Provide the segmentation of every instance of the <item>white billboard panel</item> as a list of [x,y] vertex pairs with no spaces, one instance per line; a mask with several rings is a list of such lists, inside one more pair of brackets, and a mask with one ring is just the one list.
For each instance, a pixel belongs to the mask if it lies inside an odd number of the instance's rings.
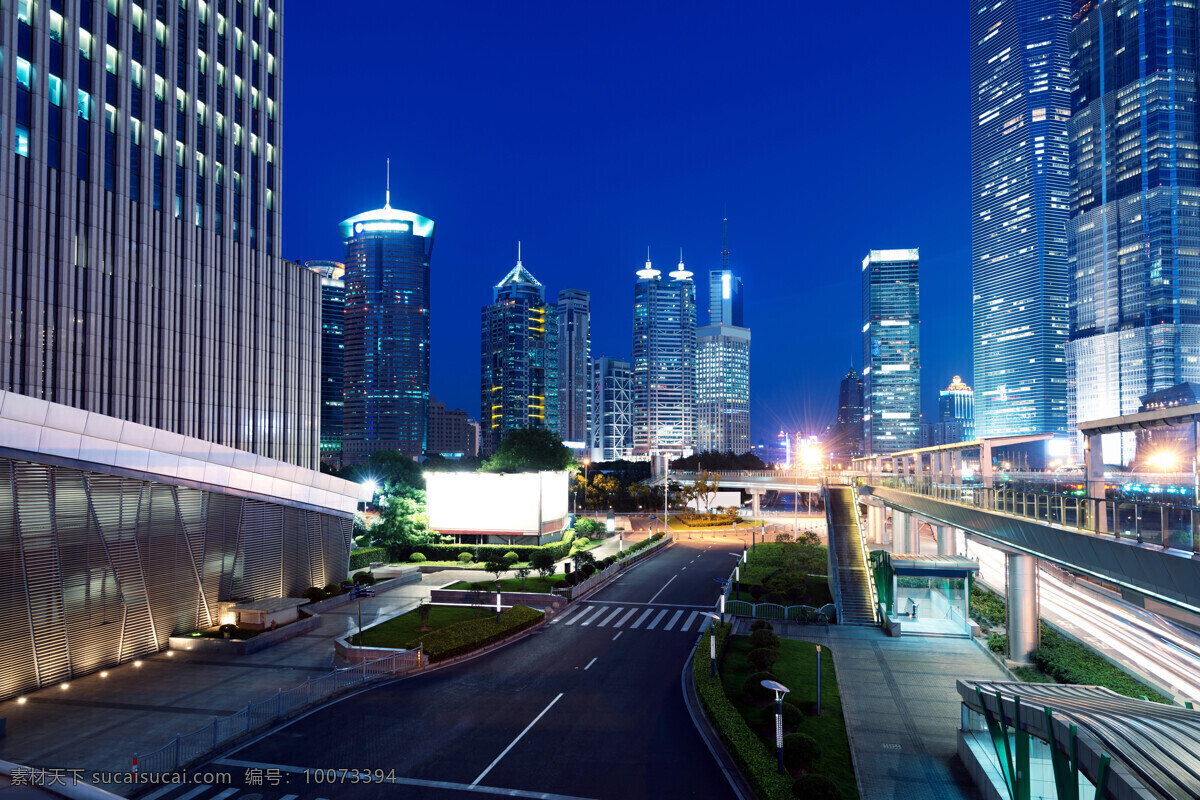
[[567,512],[567,472],[512,473],[426,472],[425,476],[427,511],[431,529],[443,532],[487,532],[535,535],[539,533],[539,525],[565,517]]

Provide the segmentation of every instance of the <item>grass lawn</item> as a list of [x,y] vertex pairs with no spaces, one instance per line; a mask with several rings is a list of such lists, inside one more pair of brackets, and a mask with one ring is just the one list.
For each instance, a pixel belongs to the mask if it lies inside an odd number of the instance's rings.
[[397,562],[389,566],[433,566],[483,570],[484,566],[483,563],[470,562],[465,565],[455,560],[456,561],[430,561],[414,562],[410,561],[402,562]]
[[[832,657],[828,647],[822,647],[822,717],[815,716],[816,675],[816,644],[784,638],[781,643],[778,660],[772,670],[780,682],[791,690],[786,699],[797,706],[805,714],[797,731],[812,736],[821,746],[821,755],[814,767],[817,772],[828,777],[839,787],[843,800],[852,800],[858,796],[852,761]],[[726,694],[753,731],[763,739],[771,753],[775,752],[773,711],[769,711],[764,725],[764,708],[773,708],[773,702],[760,707],[741,693],[744,682],[753,671],[746,658],[751,649],[748,635],[731,638],[721,674]]]
[[[415,610],[364,630],[362,636],[364,641],[360,642],[357,634],[351,638],[351,643],[357,645],[411,649],[416,647],[421,639],[432,631],[418,631],[421,621]],[[480,614],[489,613],[486,609],[476,609],[468,607],[438,606],[431,606],[427,625],[434,631],[456,623],[477,618]]]
[[[680,521],[674,516],[669,517],[669,525],[672,531],[680,531],[733,530],[733,524],[724,522],[707,525],[687,525]],[[762,524],[762,520],[756,520],[740,519],[737,524],[737,531],[740,533],[748,533],[751,527]]]
[[[550,593],[553,582],[563,579],[561,575],[552,576],[548,579],[535,575],[531,575],[524,582],[518,578],[508,578],[500,580],[501,592],[517,592]],[[444,588],[449,589],[469,589],[469,582],[461,581]],[[490,576],[486,581],[489,585],[489,592],[496,582]]]

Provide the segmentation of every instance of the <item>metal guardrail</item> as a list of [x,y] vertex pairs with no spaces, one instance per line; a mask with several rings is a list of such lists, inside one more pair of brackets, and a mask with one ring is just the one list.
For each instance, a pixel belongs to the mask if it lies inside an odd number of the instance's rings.
[[625,557],[620,558],[617,562],[569,589],[567,599],[572,600],[610,578],[618,572],[631,566],[670,543],[675,536],[669,531],[662,539]]

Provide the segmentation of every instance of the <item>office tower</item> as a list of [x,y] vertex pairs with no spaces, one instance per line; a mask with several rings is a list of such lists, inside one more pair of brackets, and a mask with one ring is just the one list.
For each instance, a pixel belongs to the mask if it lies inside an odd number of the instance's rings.
[[427,423],[427,454],[436,454],[452,459],[474,456],[476,436],[466,411],[457,409],[447,409],[444,403],[431,397],[429,401]]
[[974,375],[979,402],[978,422],[980,436],[1065,432],[1067,395],[1065,352],[1069,324],[1067,302],[1068,261],[1066,235],[1070,189],[1067,124],[1070,116],[1070,0],[1015,0],[979,5],[971,16],[972,246]]
[[697,353],[696,380],[698,436],[698,451],[732,452],[740,455],[750,450],[750,357],[751,329],[731,325],[717,324],[696,329]]
[[[1071,336],[1067,347],[1070,429],[1082,422],[1138,411],[1143,397],[1179,384],[1200,382],[1200,156],[1196,34],[1198,21],[1196,7],[1166,0],[1114,0],[1080,5],[1070,37],[1073,93],[1070,124],[1071,202],[1068,236],[1071,262]],[[1136,456],[1136,436],[1132,431],[1103,437],[1104,462],[1126,464]]]
[[383,207],[348,218],[339,225],[345,247],[345,357],[343,461],[348,466],[366,461],[375,451],[398,451],[416,459],[425,453],[426,419],[429,393],[430,309],[430,259],[434,242],[435,222],[421,215],[391,208],[389,190]]
[[947,444],[976,439],[975,396],[971,387],[962,382],[960,376],[955,375],[946,390],[941,391],[939,397],[939,417],[938,424],[941,428],[938,444]]
[[858,372],[852,366],[840,383],[837,418],[833,432],[833,451],[836,458],[846,461],[864,455],[863,417],[864,413],[864,383]]
[[632,448],[633,404],[632,374],[629,362],[605,356],[594,360],[592,372],[592,394],[593,410],[591,450],[590,457],[593,462],[611,461],[627,458]]
[[6,111],[0,171],[4,225],[0,226],[0,294],[5,326],[0,342],[0,388],[312,468],[317,462],[320,283],[316,275],[280,257],[280,14],[277,3],[230,4],[229,18],[212,5],[106,3],[76,2],[10,2],[1,13],[8,39],[2,85]]
[[576,289],[566,289],[559,292],[557,305],[558,349],[558,409],[559,413],[558,432],[564,442],[590,443],[589,428],[591,391],[590,292]]
[[345,303],[344,265],[340,262],[324,260],[308,260],[304,265],[321,276],[321,315],[320,426],[320,461],[336,469],[341,468],[342,458],[343,411],[344,403],[344,337]]
[[524,268],[518,252],[517,264],[493,289],[493,303],[482,308],[481,416],[484,421],[480,445],[483,456],[491,456],[505,437],[517,429],[529,427],[558,431],[558,354],[557,307],[545,303],[543,286]]
[[730,325],[740,327],[744,326],[743,313],[742,280],[735,276],[730,268],[730,250],[728,244],[728,219],[723,221],[723,245],[721,254],[722,266],[720,270],[709,271],[709,316],[708,325]]
[[632,369],[634,400],[634,457],[651,460],[655,457],[679,458],[692,453],[696,443],[696,390],[695,386],[696,342],[694,284],[681,259],[676,270],[669,273],[669,280],[664,280],[648,258],[635,283]]
[[884,454],[918,447],[920,442],[920,377],[919,250],[915,249],[871,250],[862,262],[862,328],[864,371],[864,444],[867,455]]

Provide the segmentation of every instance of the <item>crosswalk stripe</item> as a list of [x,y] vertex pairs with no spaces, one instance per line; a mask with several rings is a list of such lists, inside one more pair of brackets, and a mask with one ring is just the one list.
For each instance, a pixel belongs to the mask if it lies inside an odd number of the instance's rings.
[[281,800],[298,800],[299,795],[290,794],[284,796],[279,799]]
[[675,614],[664,628],[665,631],[670,631],[682,615],[684,611],[680,610],[675,612]]
[[692,612],[680,628],[680,632],[686,632],[691,626],[693,622],[699,614],[699,612]]
[[620,627],[626,622],[634,615],[636,614],[639,609],[633,608],[623,617],[614,624],[614,628]]
[[[582,622],[581,627],[589,625],[603,614],[603,607],[595,606],[590,606],[576,619],[579,620],[587,618],[587,622]],[[597,611],[600,613],[592,613]]]
[[659,623],[669,612],[669,610],[664,610],[647,626],[647,630],[651,630],[655,628]]
[[222,800],[238,793],[239,788],[231,788],[223,791],[212,797],[211,800]]
[[654,613],[654,609],[652,608],[647,610],[644,614],[635,621],[631,627],[634,628],[638,628],[650,615]]
[[623,607],[619,607],[613,611],[614,612],[596,625],[599,627],[604,627],[623,611],[625,609]]
[[201,785],[186,793],[175,799],[177,800],[190,800],[211,788],[211,785]]

